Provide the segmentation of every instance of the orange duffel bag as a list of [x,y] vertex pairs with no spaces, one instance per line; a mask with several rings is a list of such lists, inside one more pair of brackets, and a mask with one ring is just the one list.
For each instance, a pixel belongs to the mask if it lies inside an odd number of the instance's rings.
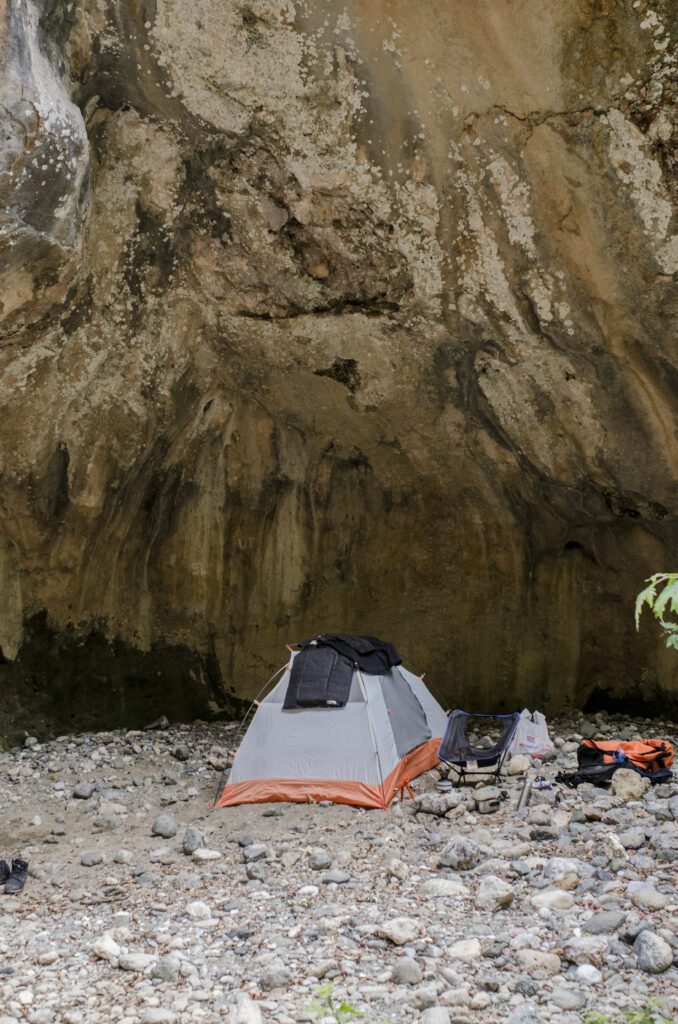
[[643,739],[635,741],[622,741],[614,740],[606,741],[584,740],[578,750],[578,759],[580,766],[587,764],[604,764],[630,768],[651,775],[671,768],[675,757],[672,745],[667,740],[653,739]]

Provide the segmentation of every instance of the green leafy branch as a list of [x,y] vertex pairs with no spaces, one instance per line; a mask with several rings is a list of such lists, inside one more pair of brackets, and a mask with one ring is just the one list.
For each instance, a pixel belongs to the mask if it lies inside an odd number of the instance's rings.
[[636,598],[635,614],[636,628],[638,629],[642,611],[645,606],[649,608],[664,630],[666,646],[678,649],[678,592],[678,573],[656,573],[645,581],[648,585]]
[[[669,1019],[659,1014],[662,1009],[661,1000],[651,1000],[646,1006],[636,1010],[629,1010],[619,1011],[616,1020],[625,1024],[671,1024]],[[615,1018],[597,1011],[591,1011],[586,1015],[584,1024],[614,1024]]]
[[315,994],[315,998],[309,1006],[308,1011],[319,1017],[332,1016],[337,1024],[346,1024],[349,1018],[362,1016],[358,1011],[344,1000],[337,1006],[334,997],[334,988],[331,982],[318,988]]

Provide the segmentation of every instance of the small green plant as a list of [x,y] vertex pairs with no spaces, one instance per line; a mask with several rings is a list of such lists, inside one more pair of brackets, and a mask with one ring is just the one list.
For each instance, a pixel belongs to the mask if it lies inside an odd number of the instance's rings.
[[344,1000],[337,1006],[334,996],[334,987],[332,983],[327,983],[317,989],[314,999],[309,1007],[309,1011],[320,1017],[331,1016],[337,1024],[346,1024],[350,1017],[358,1017],[362,1016],[358,1011]]
[[637,1010],[621,1010],[614,1017],[597,1011],[591,1011],[586,1015],[584,1024],[623,1024],[658,1024],[671,1024],[670,1020],[661,1014],[662,1005],[660,1001],[653,1000]]
[[637,596],[635,611],[636,628],[639,628],[640,615],[645,605],[649,608],[660,623],[665,633],[666,646],[678,649],[678,573],[656,573],[645,581],[649,585]]

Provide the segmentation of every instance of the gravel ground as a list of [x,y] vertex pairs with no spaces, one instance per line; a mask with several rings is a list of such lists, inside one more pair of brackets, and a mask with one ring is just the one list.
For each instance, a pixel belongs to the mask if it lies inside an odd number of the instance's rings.
[[[0,858],[25,857],[30,863],[30,878],[20,896],[0,895],[0,1024],[221,1021],[242,1024],[340,1020],[312,1004],[319,987],[330,985],[335,1002],[346,1000],[367,1022],[419,1021],[430,1024],[485,1022],[581,1024],[593,1009],[617,1021],[622,1010],[637,1010],[656,998],[666,1021],[678,1020],[678,782],[643,790],[638,776],[617,773],[614,790],[554,787],[534,794],[526,817],[514,813],[526,767],[517,759],[499,785],[500,809],[486,814],[477,790],[438,796],[435,771],[416,781],[417,798],[382,813],[340,806],[266,805],[210,810],[216,784],[234,740],[235,727],[198,723],[142,733],[121,731],[62,737],[44,744],[28,737],[25,747],[0,754]],[[560,769],[573,767],[581,735],[676,737],[676,724],[606,715],[572,716],[551,722],[558,757],[537,770],[552,780]],[[448,807],[445,819],[426,812]]]

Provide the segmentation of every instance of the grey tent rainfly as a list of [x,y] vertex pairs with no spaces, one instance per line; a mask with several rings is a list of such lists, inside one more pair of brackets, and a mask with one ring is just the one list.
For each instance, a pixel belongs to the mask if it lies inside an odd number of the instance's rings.
[[327,801],[384,809],[413,778],[438,764],[437,750],[446,727],[446,714],[419,677],[403,667],[395,648],[372,637],[353,637],[340,634],[323,634],[290,650],[290,657],[277,684],[260,703],[236,755],[227,783],[221,790],[215,802],[218,807],[270,801],[314,802]]

